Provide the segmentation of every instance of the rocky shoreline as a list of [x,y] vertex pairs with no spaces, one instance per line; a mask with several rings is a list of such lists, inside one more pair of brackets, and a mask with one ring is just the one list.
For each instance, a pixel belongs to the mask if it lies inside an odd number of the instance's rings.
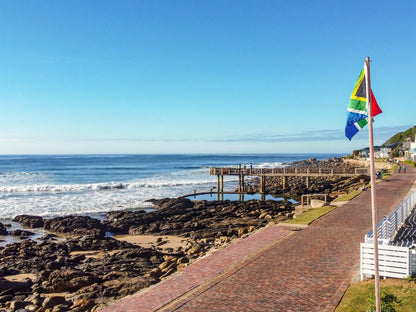
[[[44,219],[38,216],[21,215],[14,218],[26,229],[8,232],[8,225],[0,224],[0,235],[15,235],[21,237],[21,241],[0,248],[0,311],[54,311],[98,311],[113,301],[138,291],[160,281],[208,253],[271,223],[278,223],[293,217],[295,205],[289,201],[263,201],[253,200],[244,202],[234,201],[192,201],[185,198],[167,199],[151,200],[157,210],[150,212],[142,210],[108,212],[103,221],[86,216],[72,216]],[[289,182],[290,196],[324,191],[334,198],[343,192],[362,186],[362,178],[316,179],[308,188],[301,182],[294,179]],[[111,235],[146,236],[156,235],[160,237],[153,245],[145,247],[118,239]],[[345,166],[344,162],[339,159],[320,161],[313,159],[292,164],[296,166]],[[182,246],[166,247],[166,241],[163,236],[179,236],[185,242]],[[278,181],[271,179],[267,183],[268,192],[282,194]],[[36,241],[30,238],[35,228],[44,228],[48,234]],[[251,191],[255,191],[256,184],[254,180],[250,184]]]

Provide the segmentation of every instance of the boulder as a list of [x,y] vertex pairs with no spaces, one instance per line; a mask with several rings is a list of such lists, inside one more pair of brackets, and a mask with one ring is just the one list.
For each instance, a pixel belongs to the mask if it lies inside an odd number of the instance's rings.
[[0,290],[6,290],[12,294],[18,292],[28,291],[32,285],[33,284],[31,280],[29,279],[24,280],[26,281],[10,281],[4,278],[0,278]]
[[34,235],[34,233],[30,231],[18,229],[12,231],[11,230],[10,235],[15,236],[17,236],[21,238],[26,238],[32,235]]
[[51,219],[44,220],[44,228],[50,231],[60,233],[78,233],[79,235],[92,234],[99,234],[100,238],[105,236],[105,228],[99,220],[92,218],[88,216],[67,216],[63,217],[59,217]]
[[8,235],[8,231],[7,231],[5,226],[4,224],[0,222],[0,235]]
[[43,218],[39,216],[23,215],[18,215],[12,220],[19,223],[22,225],[22,226],[32,228],[39,228],[43,227],[44,223]]
[[326,202],[322,200],[312,199],[310,202],[311,207],[313,208],[317,208],[322,207],[326,205]]
[[13,300],[15,301],[11,301],[9,305],[9,309],[12,311],[17,311],[21,309],[24,309],[29,303],[19,300]]
[[46,297],[42,304],[43,308],[48,309],[52,309],[56,306],[63,304],[66,300],[64,296],[50,296]]
[[88,298],[84,298],[77,300],[71,307],[70,306],[71,310],[75,310],[85,311],[91,308],[95,305],[95,302],[92,300]]

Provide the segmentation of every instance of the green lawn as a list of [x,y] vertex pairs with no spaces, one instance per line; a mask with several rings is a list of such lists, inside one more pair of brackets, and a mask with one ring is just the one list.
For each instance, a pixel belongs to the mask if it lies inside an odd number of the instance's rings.
[[363,190],[356,190],[354,191],[353,191],[349,193],[334,200],[334,202],[344,201],[348,201],[354,198],[363,192],[361,191]]
[[[365,312],[369,305],[368,297],[374,293],[374,281],[372,280],[352,284],[347,291],[335,312],[355,312],[360,311]],[[395,295],[401,303],[400,305],[395,305],[394,307],[397,312],[412,312],[416,311],[416,284],[413,282],[409,282],[405,280],[397,279],[387,279],[385,280],[381,280],[381,288],[391,294]]]
[[336,208],[335,206],[322,206],[324,207],[317,208],[313,208],[308,210],[294,219],[289,220],[284,222],[284,223],[295,224],[301,224],[308,225],[312,223],[315,220],[326,214]]

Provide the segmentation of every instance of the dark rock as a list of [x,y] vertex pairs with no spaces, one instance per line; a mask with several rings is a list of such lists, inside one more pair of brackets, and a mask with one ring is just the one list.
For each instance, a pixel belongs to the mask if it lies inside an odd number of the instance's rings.
[[69,269],[60,269],[62,270],[57,270],[51,273],[48,278],[48,283],[44,287],[50,292],[71,292],[81,288],[101,281],[100,278],[79,270]]
[[7,293],[8,294],[15,294],[16,292],[20,292],[29,290],[33,283],[32,283],[30,279],[21,282],[15,281],[11,281],[7,280],[4,278],[0,278],[0,290],[6,291]]
[[111,212],[107,213],[105,219],[104,224],[106,227],[107,231],[118,234],[128,234],[130,227],[139,227],[143,228],[143,232],[147,228],[148,224],[155,222],[159,219],[159,215],[157,211],[147,213],[141,209],[140,211],[119,211]]
[[0,235],[8,235],[8,231],[7,231],[5,226],[4,224],[0,222]]
[[61,304],[65,303],[66,300],[64,296],[48,296],[50,297],[46,297],[42,304],[43,308],[47,309],[51,309],[56,306]]
[[86,236],[79,239],[72,239],[68,240],[65,244],[70,252],[75,251],[99,250],[109,251],[112,250],[130,248],[134,248],[134,245],[126,242],[117,240],[111,237],[103,237],[105,238],[94,236]]
[[7,294],[9,295],[4,295],[0,296],[0,303],[5,303],[3,302],[11,301],[13,299],[13,295],[11,294]]
[[23,301],[15,300],[13,302],[12,300],[9,306],[9,309],[12,311],[17,311],[25,308],[29,303]]
[[46,235],[40,238],[40,240],[56,240],[56,239],[58,236],[54,234],[49,233],[49,234]]
[[33,293],[33,294],[27,297],[26,297],[25,301],[26,301],[36,306],[41,306],[44,299],[44,298],[41,297],[39,293]]
[[77,233],[81,235],[92,234],[97,235],[98,233],[100,237],[105,237],[105,229],[99,220],[86,216],[67,216],[65,217],[58,217],[53,219],[49,219],[44,221],[44,228],[50,231],[60,233]]
[[34,233],[26,230],[17,229],[12,231],[11,230],[10,235],[15,236],[17,236],[21,238],[26,238],[32,235],[34,235]]
[[70,307],[72,311],[73,310],[85,311],[91,308],[95,305],[95,302],[92,300],[88,298],[83,298],[78,300]]
[[25,227],[34,228],[39,228],[43,227],[44,222],[42,217],[38,216],[24,215],[17,215],[13,220],[13,221],[18,222],[23,226]]
[[[30,304],[25,307],[25,309],[21,312],[31,312],[40,311],[42,310],[41,306],[33,304]],[[17,310],[16,312],[18,312]]]

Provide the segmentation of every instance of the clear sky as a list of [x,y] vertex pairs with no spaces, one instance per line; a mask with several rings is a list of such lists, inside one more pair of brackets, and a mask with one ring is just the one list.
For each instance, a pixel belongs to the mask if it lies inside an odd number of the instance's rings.
[[371,67],[372,88],[383,113],[375,118],[375,144],[381,144],[391,136],[416,124],[416,104],[414,100],[416,65],[416,1],[316,1],[312,0],[256,1],[191,1],[187,0],[111,1],[42,1],[0,1],[0,154],[77,153],[287,153],[330,152],[349,153],[354,149],[368,146],[368,127],[356,135],[350,143],[344,136],[347,106],[354,84],[367,56],[372,60]]

